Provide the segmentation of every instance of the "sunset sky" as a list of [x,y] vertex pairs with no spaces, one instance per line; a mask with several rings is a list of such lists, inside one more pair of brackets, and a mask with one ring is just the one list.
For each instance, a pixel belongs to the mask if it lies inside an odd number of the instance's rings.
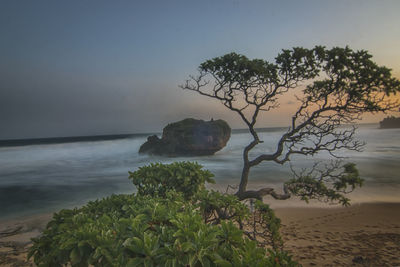
[[[190,117],[205,119],[220,118],[227,120],[233,128],[243,127],[238,117],[224,108],[221,104],[178,88],[190,74],[195,74],[199,64],[205,60],[234,51],[252,58],[261,58],[272,62],[281,49],[301,46],[309,48],[319,44],[328,47],[349,45],[353,49],[366,49],[374,56],[373,60],[392,69],[395,76],[400,79],[400,1],[392,0],[282,1],[221,0],[205,1],[105,1],[93,0],[59,1],[43,1],[1,0],[0,5],[0,139],[154,132],[160,132],[167,123]],[[282,110],[263,115],[258,127],[287,126],[289,115],[284,112],[287,101],[283,101]],[[378,122],[382,116],[366,117],[365,122]]]

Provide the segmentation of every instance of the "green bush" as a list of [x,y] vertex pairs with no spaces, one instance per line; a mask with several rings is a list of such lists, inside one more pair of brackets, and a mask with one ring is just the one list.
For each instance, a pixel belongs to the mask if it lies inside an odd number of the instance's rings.
[[195,196],[193,200],[197,205],[200,209],[202,215],[206,223],[218,223],[222,220],[231,220],[239,224],[242,229],[243,226],[243,221],[249,218],[250,212],[248,208],[245,204],[238,200],[236,196],[227,194],[223,194],[219,192],[214,191],[203,190],[198,192]]
[[187,200],[200,190],[204,188],[205,183],[214,183],[213,174],[207,170],[202,170],[202,166],[196,163],[188,162],[175,162],[171,164],[166,164],[156,163],[141,167],[136,172],[129,172],[129,177],[138,190],[138,194],[164,197],[168,191],[173,190],[183,193]]
[[33,256],[36,264],[40,266],[62,266],[68,264],[72,266],[220,266],[267,266],[270,260],[266,255],[265,250],[257,247],[257,243],[244,237],[242,231],[231,221],[227,220],[215,225],[205,223],[197,206],[185,201],[182,195],[177,193],[167,193],[166,198],[156,198],[148,196],[124,195],[114,195],[99,201],[91,202],[79,209],[61,211],[56,213],[41,237],[33,240],[33,245],[28,256]]
[[266,204],[259,200],[256,200],[254,204],[255,210],[253,216],[253,228],[251,233],[254,240],[258,237],[260,239],[259,243],[263,245],[269,245],[274,249],[278,251],[282,248],[283,244],[279,231],[281,224],[280,218],[277,218],[273,210]]
[[[115,195],[99,200],[93,201],[82,207],[70,210],[65,209],[55,214],[40,237],[34,239],[28,255],[39,266],[135,266],[298,266],[286,253],[279,251],[267,251],[241,229],[241,224],[251,217],[249,209],[234,196],[208,191],[203,189],[196,193],[186,194],[172,190],[148,190],[157,193],[153,195],[144,194],[146,190],[130,195]],[[193,187],[204,188],[205,177],[211,178],[206,171],[202,182]],[[157,163],[155,172],[171,168]],[[210,220],[209,212],[213,213],[217,219]],[[196,164],[188,164],[200,170],[201,166]],[[151,167],[147,167],[146,172],[150,173]],[[143,185],[142,188],[156,188]],[[263,211],[262,204],[258,210]],[[179,191],[184,187],[177,186]],[[176,164],[173,168],[182,165]]]

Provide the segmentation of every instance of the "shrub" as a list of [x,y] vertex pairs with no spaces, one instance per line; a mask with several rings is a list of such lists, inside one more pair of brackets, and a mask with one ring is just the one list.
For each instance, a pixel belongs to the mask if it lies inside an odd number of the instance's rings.
[[[197,164],[183,163],[167,165],[157,164],[140,168],[141,172],[136,172],[134,179],[145,178],[139,183],[141,189],[137,194],[127,195],[114,195],[100,200],[92,201],[83,207],[70,210],[65,209],[55,214],[40,237],[32,239],[33,243],[28,256],[34,258],[34,262],[39,266],[142,266],[297,266],[286,253],[272,250],[268,252],[242,230],[242,222],[249,218],[249,209],[235,197],[204,189],[204,182],[211,177],[209,172],[200,170],[201,166]],[[149,186],[143,181],[152,183],[155,174],[178,169],[178,173],[182,173],[181,167],[186,165],[193,167],[191,175],[197,179],[190,188],[191,193],[181,192],[185,188],[176,181],[186,180],[180,175],[172,175],[168,177],[180,177],[165,181],[167,189],[160,188],[162,184]],[[267,207],[257,203],[256,209],[266,216]],[[209,211],[216,217],[210,221]],[[197,193],[194,188],[202,189]]]
[[239,224],[242,229],[243,226],[243,221],[249,217],[250,212],[247,206],[240,201],[238,199],[236,196],[228,194],[223,194],[219,192],[214,191],[202,190],[194,197],[194,200],[197,204],[201,212],[205,222],[210,223],[218,223],[222,220],[231,220]]
[[34,239],[30,254],[38,266],[61,266],[69,264],[73,266],[221,266],[268,266],[270,261],[264,249],[257,247],[257,243],[244,237],[242,231],[229,220],[221,221],[219,225],[214,225],[205,223],[197,206],[185,201],[181,193],[166,193],[166,198],[157,198],[148,196],[128,195],[114,195],[105,199],[89,203],[80,209],[64,210],[56,213],[41,237]]
[[184,194],[185,199],[189,199],[200,190],[203,189],[206,182],[210,183],[214,183],[213,174],[207,170],[202,170],[202,166],[196,163],[190,162],[175,162],[171,164],[166,164],[156,163],[141,167],[136,172],[129,172],[129,177],[138,190],[138,194],[164,197],[168,191],[173,190]]

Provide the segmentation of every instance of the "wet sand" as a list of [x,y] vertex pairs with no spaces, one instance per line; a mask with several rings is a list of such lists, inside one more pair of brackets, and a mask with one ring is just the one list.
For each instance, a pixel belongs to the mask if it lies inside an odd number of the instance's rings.
[[[355,204],[349,208],[335,207],[325,207],[321,208],[311,207],[280,207],[276,209],[276,213],[282,220],[282,235],[285,242],[285,250],[290,251],[294,258],[304,266],[400,266],[400,203],[365,203],[363,204]],[[51,214],[44,214],[14,220],[0,221],[0,266],[34,266],[33,261],[28,262],[26,258],[31,238],[39,235],[51,218]]]
[[32,260],[28,261],[27,256],[28,250],[31,245],[31,238],[39,236],[46,226],[48,221],[52,218],[52,214],[42,214],[34,216],[24,217],[18,219],[6,220],[0,221],[0,266],[13,266],[13,267],[35,266]]

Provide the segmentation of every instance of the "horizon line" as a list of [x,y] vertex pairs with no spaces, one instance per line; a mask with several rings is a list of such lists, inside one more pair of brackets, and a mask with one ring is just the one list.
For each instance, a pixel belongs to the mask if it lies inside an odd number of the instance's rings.
[[[22,138],[0,139],[0,147],[5,147],[20,146],[40,144],[70,143],[75,142],[82,142],[87,141],[91,142],[98,141],[105,141],[121,139],[126,139],[130,137],[134,137],[156,135],[162,134],[162,132],[145,132],[143,133],[136,133],[114,134],[106,134],[84,135],[60,136],[46,137]],[[290,128],[290,126],[273,126],[269,127],[260,127],[254,128],[260,131],[271,130],[275,129],[276,130]],[[235,128],[231,130],[234,133],[243,133],[249,130],[246,128]],[[379,124],[379,122],[372,123],[356,123],[356,125],[368,125]],[[350,125],[352,124],[345,124],[343,126]]]

